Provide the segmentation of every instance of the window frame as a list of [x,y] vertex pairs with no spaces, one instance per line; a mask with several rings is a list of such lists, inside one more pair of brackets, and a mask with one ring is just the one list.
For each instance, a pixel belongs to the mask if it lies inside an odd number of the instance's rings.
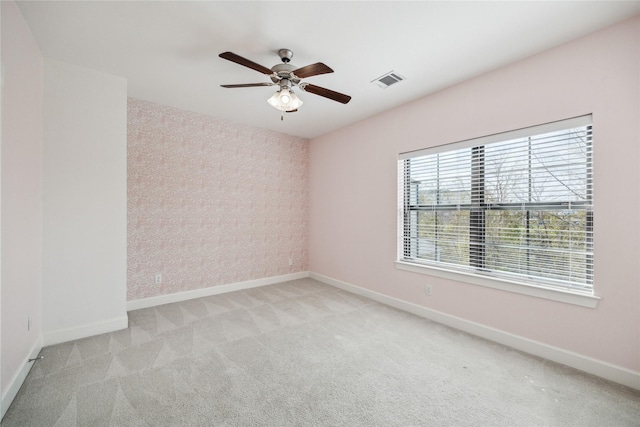
[[[520,277],[509,277],[509,273],[496,272],[484,273],[484,266],[486,229],[485,214],[493,210],[523,210],[524,205],[527,212],[542,205],[549,208],[549,201],[537,202],[532,201],[512,203],[487,203],[484,199],[485,171],[484,152],[487,145],[573,128],[589,126],[592,132],[593,120],[591,114],[578,117],[473,139],[399,154],[398,159],[399,182],[398,191],[398,249],[396,263],[397,269],[419,273],[488,287],[588,307],[595,308],[601,297],[596,296],[592,280],[590,289],[565,288],[531,280]],[[429,155],[451,152],[467,148],[471,148],[471,200],[466,204],[446,205],[440,204],[439,198],[434,204],[422,204],[411,200],[411,175],[406,164],[413,158]],[[412,251],[417,252],[417,248],[408,247],[405,238],[407,234],[411,237],[412,229],[416,234],[418,226],[409,218],[410,212],[425,211],[444,211],[448,209],[469,212],[469,268],[460,269],[448,268],[446,264],[437,262],[420,262]],[[576,208],[585,210],[586,236],[585,244],[591,246],[591,254],[593,253],[593,155],[589,149],[586,164],[587,171],[586,184],[588,200],[580,201],[554,202],[556,208]],[[593,273],[593,254],[589,255],[586,262],[590,264]],[[483,179],[473,179],[474,174]],[[438,189],[435,197],[440,198]],[[587,143],[592,144],[591,137]]]

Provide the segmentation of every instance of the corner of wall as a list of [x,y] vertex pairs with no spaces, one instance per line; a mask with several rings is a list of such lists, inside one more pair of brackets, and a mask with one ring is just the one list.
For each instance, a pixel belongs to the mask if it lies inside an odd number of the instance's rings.
[[42,340],[44,346],[48,346],[89,337],[108,333],[128,328],[128,316],[125,312],[125,315],[99,322],[89,323],[68,328],[54,330],[44,332]]
[[28,355],[24,360],[22,364],[22,368],[17,371],[9,383],[7,388],[2,395],[0,406],[0,420],[2,419],[16,396],[30,371],[36,361],[29,362],[29,359],[35,359],[43,347],[43,339],[41,334],[28,354]]

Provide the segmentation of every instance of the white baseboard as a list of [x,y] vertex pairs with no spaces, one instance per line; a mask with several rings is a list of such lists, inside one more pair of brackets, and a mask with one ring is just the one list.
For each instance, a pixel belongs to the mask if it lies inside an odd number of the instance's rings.
[[41,334],[36,341],[25,359],[21,369],[16,373],[10,382],[5,393],[2,396],[0,407],[0,420],[2,419],[13,401],[31,369],[33,365],[33,363],[28,362],[28,359],[33,359],[38,355],[43,347],[43,339]]
[[127,311],[130,311],[183,301],[203,297],[263,286],[304,278],[309,277],[309,271],[290,274],[246,281],[229,284],[215,286],[193,290],[152,297],[129,301],[127,303]]
[[532,340],[454,316],[450,315],[392,297],[319,274],[311,272],[309,276],[314,279],[352,293],[366,297],[381,303],[437,322],[494,342],[580,370],[640,391],[640,372],[635,371],[573,352]]
[[125,313],[125,315],[110,320],[83,325],[71,328],[43,332],[44,346],[48,346],[79,339],[102,334],[128,328],[128,317]]

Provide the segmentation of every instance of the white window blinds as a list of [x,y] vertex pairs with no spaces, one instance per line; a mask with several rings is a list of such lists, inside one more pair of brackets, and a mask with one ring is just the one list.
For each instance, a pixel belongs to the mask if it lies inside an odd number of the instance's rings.
[[591,115],[399,155],[399,203],[401,218],[399,260],[551,287],[555,287],[593,294],[593,213],[592,132]]

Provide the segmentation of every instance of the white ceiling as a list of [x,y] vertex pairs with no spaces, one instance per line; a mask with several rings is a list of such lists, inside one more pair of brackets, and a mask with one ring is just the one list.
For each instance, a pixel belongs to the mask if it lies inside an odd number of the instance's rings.
[[[19,6],[45,57],[59,60],[127,78],[129,96],[224,118],[262,128],[310,138],[323,134],[594,31],[640,13],[640,1],[408,1],[290,1],[286,2],[202,1],[18,1]],[[221,84],[268,82],[268,76],[217,57],[220,52],[230,51],[270,68],[280,62],[276,51],[287,47],[295,52],[291,63],[299,67],[320,61],[334,69],[335,73],[311,77],[304,81],[353,96],[351,102],[345,105],[309,93],[297,92],[304,104],[297,113],[284,115],[267,104],[266,99],[275,91],[275,87],[224,89]],[[392,70],[405,77],[405,81],[383,90],[370,81]]]

